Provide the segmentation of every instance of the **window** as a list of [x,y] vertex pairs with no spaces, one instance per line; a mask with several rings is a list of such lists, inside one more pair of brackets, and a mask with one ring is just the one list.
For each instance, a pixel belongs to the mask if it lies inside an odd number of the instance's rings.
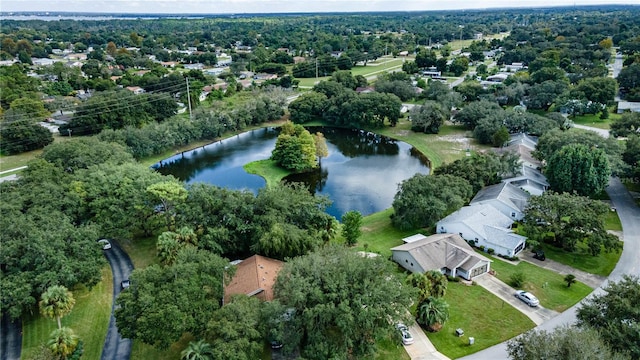
[[405,262],[408,263],[408,259],[405,259]]
[[413,267],[414,264],[412,263],[409,264]]
[[516,213],[515,212],[511,212],[511,216],[515,218],[516,217]]
[[463,233],[459,232],[461,233],[459,233],[460,237],[463,237]]
[[478,243],[479,239],[477,238],[475,238],[474,241],[476,243]]

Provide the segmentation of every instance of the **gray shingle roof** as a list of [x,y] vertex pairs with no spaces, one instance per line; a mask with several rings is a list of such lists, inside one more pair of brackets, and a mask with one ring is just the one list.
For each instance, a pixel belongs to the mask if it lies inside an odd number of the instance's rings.
[[513,233],[513,231],[509,229],[502,228],[491,226],[485,225],[484,229],[486,236],[487,242],[493,244],[510,249],[514,249],[520,242],[526,241],[526,237]]
[[470,205],[481,204],[494,200],[498,200],[508,206],[509,208],[523,212],[531,195],[516,186],[504,182],[501,183],[485,187],[479,191],[470,203]]
[[473,204],[475,205],[465,206],[441,220],[437,223],[449,223],[462,222],[477,233],[486,238],[484,230],[484,226],[487,225],[505,228],[509,228],[513,224],[513,220],[500,212],[497,209],[490,205],[484,204]]
[[459,267],[468,270],[480,261],[492,261],[483,256],[476,253],[466,241],[456,234],[435,234],[428,237],[422,235],[422,239],[395,247],[390,250],[395,251],[408,251],[423,269],[441,269],[445,267],[452,269]]

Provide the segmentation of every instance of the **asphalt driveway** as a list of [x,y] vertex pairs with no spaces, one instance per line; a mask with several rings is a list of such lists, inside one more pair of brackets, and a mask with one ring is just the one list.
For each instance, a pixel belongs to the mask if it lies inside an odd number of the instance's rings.
[[1,323],[0,334],[0,360],[19,360],[21,355],[22,331],[21,324],[21,320],[19,319],[14,322],[12,322],[7,314],[3,314]]
[[104,251],[106,257],[111,267],[113,276],[113,302],[108,331],[103,348],[101,360],[125,360],[130,358],[131,352],[132,341],[121,337],[117,329],[114,314],[115,304],[115,300],[121,289],[121,284],[122,280],[128,279],[133,269],[133,265],[127,254],[121,249],[117,243],[111,240],[112,248]]

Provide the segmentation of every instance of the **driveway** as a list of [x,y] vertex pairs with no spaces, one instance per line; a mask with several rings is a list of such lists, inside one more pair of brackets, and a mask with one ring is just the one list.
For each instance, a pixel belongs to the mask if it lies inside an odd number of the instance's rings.
[[[625,274],[640,276],[640,264],[637,259],[640,259],[640,210],[627,190],[618,178],[612,178],[606,190],[613,204],[616,208],[623,227],[623,234],[624,248],[621,256],[616,266],[608,278],[608,280],[617,281]],[[582,302],[580,302],[556,317],[535,328],[538,330],[545,330],[549,331],[559,326],[575,324],[576,318],[576,311]],[[506,342],[494,346],[462,358],[468,360],[502,359],[507,359]],[[598,288],[590,295],[599,294],[603,292],[602,288]],[[608,281],[606,281],[600,286],[605,287]]]
[[103,348],[101,360],[111,360],[115,359],[122,360],[130,359],[132,342],[131,340],[122,338],[118,332],[114,315],[115,303],[116,298],[121,290],[121,281],[129,278],[130,274],[133,269],[133,265],[127,254],[121,249],[117,243],[111,240],[112,248],[104,251],[105,255],[111,266],[113,277],[113,302],[108,331]]
[[559,315],[558,312],[538,306],[539,307],[531,307],[526,304],[514,296],[515,290],[494,276],[489,274],[485,274],[474,279],[475,282],[503,300],[508,303],[528,317],[537,325],[539,325],[552,318]]
[[3,314],[2,316],[0,332],[0,360],[19,360],[21,355],[22,331],[21,324],[21,320],[19,319],[14,322],[11,321],[9,315]]
[[449,358],[438,352],[421,328],[418,324],[414,322],[413,325],[409,326],[409,331],[414,339],[414,343],[410,345],[404,345],[405,349],[412,360],[449,360]]
[[586,130],[590,131],[595,132],[601,136],[605,138],[607,138],[610,136],[608,130],[602,129],[597,128],[583,125],[577,124],[573,124],[573,127],[580,129]]

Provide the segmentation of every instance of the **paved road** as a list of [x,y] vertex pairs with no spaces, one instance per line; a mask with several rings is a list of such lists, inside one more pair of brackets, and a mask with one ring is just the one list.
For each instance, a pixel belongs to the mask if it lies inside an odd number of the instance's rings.
[[[620,258],[616,266],[607,280],[618,281],[625,274],[640,276],[640,236],[640,210],[627,190],[617,178],[610,179],[608,188],[606,190],[612,202],[612,205],[616,208],[623,227],[623,233],[624,249]],[[580,302],[558,316],[537,327],[536,330],[552,330],[559,326],[574,324],[576,320],[576,311],[580,304]],[[470,360],[484,360],[507,359],[506,347],[506,343],[504,342],[461,359]],[[599,294],[603,292],[602,288],[598,288],[590,295]],[[602,284],[602,287],[606,287],[607,281]]]
[[118,332],[114,315],[115,304],[115,300],[121,289],[121,281],[129,278],[130,274],[133,269],[133,265],[127,254],[112,240],[112,249],[104,251],[112,269],[113,279],[113,302],[111,315],[108,332],[105,341],[101,357],[102,360],[125,360],[130,358],[132,342],[131,340],[122,338]]
[[612,70],[611,77],[616,78],[617,78],[620,72],[623,67],[623,58],[622,54],[616,54],[614,62],[611,67],[612,67]]
[[3,314],[1,322],[0,335],[0,360],[20,360],[21,350],[22,336],[21,321],[19,320],[12,322],[7,314]]

